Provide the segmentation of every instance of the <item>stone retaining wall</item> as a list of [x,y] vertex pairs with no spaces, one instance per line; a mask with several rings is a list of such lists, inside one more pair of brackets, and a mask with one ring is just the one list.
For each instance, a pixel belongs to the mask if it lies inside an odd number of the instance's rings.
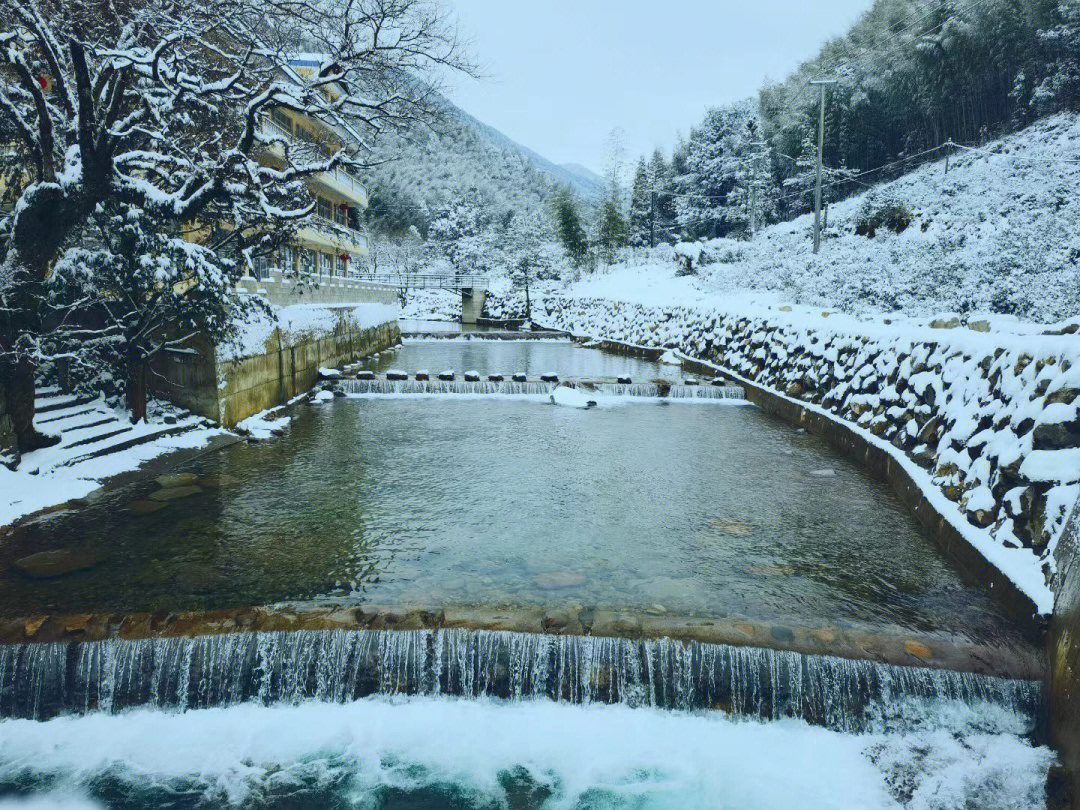
[[230,428],[249,416],[280,404],[314,387],[320,367],[338,367],[389,347],[400,341],[400,332],[396,320],[373,327],[356,328],[343,310],[334,328],[327,333],[292,337],[276,327],[266,342],[264,352],[239,359],[223,358],[215,347],[197,343],[182,351],[164,354],[155,367],[153,389],[155,394]]
[[579,299],[551,296],[536,308],[538,321],[571,332],[647,346],[677,348],[795,400],[817,406],[892,444],[926,472],[926,486],[947,498],[970,527],[964,535],[980,542],[980,554],[1009,575],[1045,614],[1052,602],[1048,585],[1056,568],[1055,543],[1080,491],[1080,338],[1070,335],[1051,335],[1006,341],[964,330],[941,329],[941,340],[882,330],[872,337],[768,319],[681,307],[648,307],[602,299]]

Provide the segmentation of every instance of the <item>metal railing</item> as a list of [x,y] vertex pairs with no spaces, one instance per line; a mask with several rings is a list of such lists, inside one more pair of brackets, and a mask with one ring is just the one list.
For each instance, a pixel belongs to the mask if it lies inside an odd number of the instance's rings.
[[470,289],[487,289],[489,278],[483,275],[459,275],[455,276],[431,274],[383,273],[361,273],[351,277],[369,283],[383,284],[416,289],[428,288],[453,290]]

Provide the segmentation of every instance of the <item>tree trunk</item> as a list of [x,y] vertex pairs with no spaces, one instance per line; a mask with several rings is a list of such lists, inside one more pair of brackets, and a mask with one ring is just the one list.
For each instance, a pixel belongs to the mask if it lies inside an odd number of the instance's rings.
[[131,420],[133,424],[146,419],[147,388],[147,364],[142,358],[134,357],[129,359],[128,368],[128,377],[126,389],[126,403],[131,415]]
[[5,364],[10,372],[9,388],[7,394],[7,409],[11,418],[20,453],[27,453],[40,448],[51,446],[59,442],[59,437],[40,433],[33,425],[35,410],[35,364],[29,357],[21,356]]

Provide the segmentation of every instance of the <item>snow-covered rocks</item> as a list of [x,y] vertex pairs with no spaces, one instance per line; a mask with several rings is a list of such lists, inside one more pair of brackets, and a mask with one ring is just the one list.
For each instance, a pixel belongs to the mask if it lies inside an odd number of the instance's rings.
[[318,368],[318,378],[322,380],[336,380],[342,378],[342,372],[338,369],[323,367]]
[[550,401],[554,404],[559,406],[584,409],[595,406],[596,402],[580,391],[567,385],[557,385],[550,394]]
[[318,392],[312,397],[312,401],[316,403],[326,403],[331,401],[335,398],[335,394],[331,391],[323,390]]

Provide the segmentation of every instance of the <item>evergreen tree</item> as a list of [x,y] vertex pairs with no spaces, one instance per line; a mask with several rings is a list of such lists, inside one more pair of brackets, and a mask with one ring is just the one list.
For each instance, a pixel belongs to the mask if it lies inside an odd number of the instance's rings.
[[650,166],[642,156],[638,162],[631,187],[631,191],[628,228],[628,243],[637,246],[652,246],[650,236],[650,227],[653,223],[653,196],[654,190],[652,180],[650,176]]
[[586,263],[588,256],[588,242],[578,209],[577,203],[571,191],[564,187],[557,192],[553,204],[554,223],[556,234],[572,265],[578,269]]

